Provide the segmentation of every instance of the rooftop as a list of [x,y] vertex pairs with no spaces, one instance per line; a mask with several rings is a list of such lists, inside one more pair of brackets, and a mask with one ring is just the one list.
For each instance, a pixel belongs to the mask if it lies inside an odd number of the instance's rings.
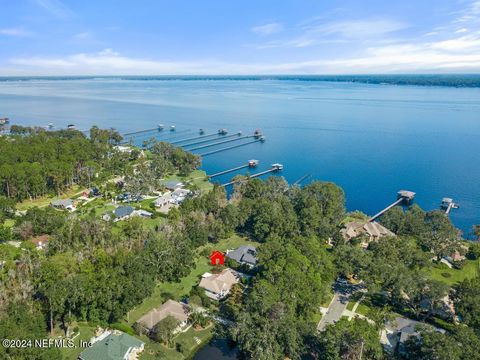
[[159,322],[164,319],[168,316],[172,316],[180,322],[186,321],[188,318],[189,309],[186,305],[173,300],[168,300],[157,309],[153,309],[149,312],[140,318],[137,322],[149,329],[151,329]]
[[134,337],[119,331],[114,331],[102,340],[95,342],[91,347],[86,349],[80,354],[79,359],[84,360],[122,360],[128,358],[128,355],[135,349],[142,350],[145,343]]

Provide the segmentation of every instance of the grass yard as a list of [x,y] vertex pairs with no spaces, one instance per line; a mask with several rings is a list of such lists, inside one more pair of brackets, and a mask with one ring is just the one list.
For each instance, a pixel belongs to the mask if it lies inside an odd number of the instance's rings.
[[[178,360],[190,359],[193,353],[200,347],[211,339],[212,335],[213,325],[208,328],[199,330],[190,329],[184,333],[181,333],[174,339],[175,343],[174,347],[170,348],[165,347],[164,345],[153,341],[143,336],[141,338],[145,343],[145,351],[141,354],[140,359],[143,360],[157,359]],[[181,346],[182,352],[176,350],[177,346]],[[200,340],[199,345],[194,339],[195,337]]]
[[431,278],[435,280],[440,281],[450,286],[454,285],[466,279],[474,278],[478,274],[480,267],[480,262],[477,260],[466,260],[465,266],[461,269],[450,268],[444,264],[440,264],[436,265],[429,269]]
[[161,305],[166,300],[162,294],[168,293],[172,294],[176,300],[180,300],[185,295],[189,294],[191,290],[199,281],[200,276],[205,272],[210,270],[212,266],[208,264],[208,259],[199,257],[196,262],[196,266],[187,277],[182,278],[180,282],[176,283],[160,283],[156,286],[152,295],[144,300],[139,306],[129,312],[128,320],[127,323],[131,325],[135,323],[139,318],[152,309]]
[[38,198],[34,200],[26,200],[16,205],[17,210],[22,211],[32,207],[44,207],[49,205],[53,200],[60,199],[66,199],[71,198],[76,195],[80,194],[87,189],[81,189],[79,186],[75,185],[60,196],[50,197],[49,196]]
[[85,349],[80,347],[79,346],[80,339],[87,342],[94,336],[95,328],[88,325],[88,324],[83,323],[76,325],[79,327],[80,333],[75,339],[75,348],[61,348],[62,358],[66,360],[76,360],[81,352]]
[[362,302],[361,302],[357,308],[355,312],[357,313],[368,317],[368,315],[370,311],[370,307]]
[[[173,295],[176,300],[181,300],[184,296],[188,295],[193,287],[198,284],[201,276],[205,272],[210,271],[212,266],[210,265],[206,256],[198,255],[194,268],[189,275],[183,278],[178,283],[174,282],[160,283],[156,286],[152,295],[144,300],[141,304],[129,312],[127,323],[131,325],[135,323],[139,318],[152,309],[159,306],[166,301],[164,294],[168,293]],[[221,241],[217,244],[209,244],[198,249],[198,254],[202,253],[206,249],[211,250],[216,249],[222,251],[235,248],[241,245],[248,244],[255,246],[258,246],[258,244],[238,235],[234,235],[229,238]],[[160,219],[154,219],[157,221]]]
[[167,181],[174,181],[189,182],[195,185],[199,188],[201,192],[209,191],[209,190],[213,189],[213,184],[209,182],[206,172],[202,170],[195,170],[186,177],[175,175],[170,176],[165,179]]

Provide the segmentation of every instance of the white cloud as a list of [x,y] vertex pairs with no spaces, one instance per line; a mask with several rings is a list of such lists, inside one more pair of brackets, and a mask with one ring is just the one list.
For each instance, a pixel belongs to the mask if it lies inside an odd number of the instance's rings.
[[259,44],[255,46],[258,49],[281,48],[299,48],[328,43],[344,43],[350,41],[361,41],[363,42],[384,40],[386,35],[402,30],[410,26],[406,23],[395,20],[387,19],[368,19],[330,22],[324,22],[324,17],[318,17],[301,23],[297,30],[300,34],[294,37],[286,38]]
[[97,53],[83,53],[60,57],[42,57],[20,58],[9,60],[12,67],[0,69],[0,75],[186,75],[217,74],[221,75],[234,74],[328,74],[426,72],[457,72],[480,71],[480,52],[471,52],[447,51],[436,43],[426,43],[420,45],[408,44],[399,44],[368,48],[364,56],[349,58],[317,59],[295,62],[271,63],[233,63],[215,60],[180,61],[158,60],[135,58],[124,56],[110,49],[106,49]]
[[282,31],[283,29],[283,25],[277,22],[271,22],[273,23],[269,23],[253,27],[251,30],[255,33],[263,35],[269,35],[277,33]]
[[36,4],[45,10],[50,14],[58,18],[65,18],[71,15],[72,13],[70,9],[63,3],[59,0],[34,0]]
[[73,38],[77,40],[89,40],[93,38],[93,35],[89,32],[82,32],[74,35]]
[[319,36],[327,36],[334,35],[346,39],[367,39],[378,38],[390,33],[402,30],[408,27],[408,24],[396,20],[386,19],[369,19],[365,20],[361,19],[362,20],[354,20],[333,22],[314,25],[306,28],[307,32]]
[[468,32],[468,29],[466,28],[460,28],[462,29],[458,29],[454,32],[458,34],[459,33],[463,33]]
[[33,34],[32,33],[21,28],[2,28],[4,29],[0,29],[0,35],[10,36],[19,37],[25,37],[30,36]]

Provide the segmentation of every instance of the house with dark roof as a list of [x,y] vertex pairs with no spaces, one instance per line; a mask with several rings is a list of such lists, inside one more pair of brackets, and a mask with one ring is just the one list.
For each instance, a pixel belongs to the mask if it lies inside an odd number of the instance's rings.
[[99,336],[91,340],[92,346],[84,350],[78,357],[79,360],[130,360],[137,359],[139,354],[144,350],[144,342],[134,337],[120,331],[115,330],[113,331],[106,331]]
[[257,252],[255,247],[248,245],[243,245],[236,249],[231,251],[227,251],[226,256],[229,258],[234,260],[239,263],[243,265],[248,265],[246,266],[252,267],[256,266],[258,261],[257,258]]
[[162,184],[165,188],[171,191],[174,191],[183,187],[185,185],[181,182],[173,180],[168,180],[170,181],[163,181]]
[[51,202],[51,206],[57,209],[65,210],[69,210],[73,211],[75,209],[73,201],[70,199],[57,199],[59,200],[54,200]]
[[132,206],[118,206],[114,211],[115,220],[113,221],[121,221],[127,219],[133,214],[134,210]]

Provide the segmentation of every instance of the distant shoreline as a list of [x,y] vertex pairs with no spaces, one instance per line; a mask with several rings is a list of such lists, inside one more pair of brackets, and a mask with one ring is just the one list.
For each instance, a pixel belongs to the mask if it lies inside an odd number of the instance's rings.
[[45,80],[49,81],[74,80],[95,80],[106,79],[147,81],[154,80],[182,80],[186,81],[207,80],[227,80],[240,81],[245,80],[249,81],[266,80],[294,81],[331,82],[345,82],[380,85],[434,86],[464,88],[480,88],[480,74],[406,74],[402,75],[180,75],[176,76],[172,75],[152,76],[131,75],[125,76],[121,75],[115,76],[103,76],[99,75],[95,76],[0,76],[0,82],[19,81]]

